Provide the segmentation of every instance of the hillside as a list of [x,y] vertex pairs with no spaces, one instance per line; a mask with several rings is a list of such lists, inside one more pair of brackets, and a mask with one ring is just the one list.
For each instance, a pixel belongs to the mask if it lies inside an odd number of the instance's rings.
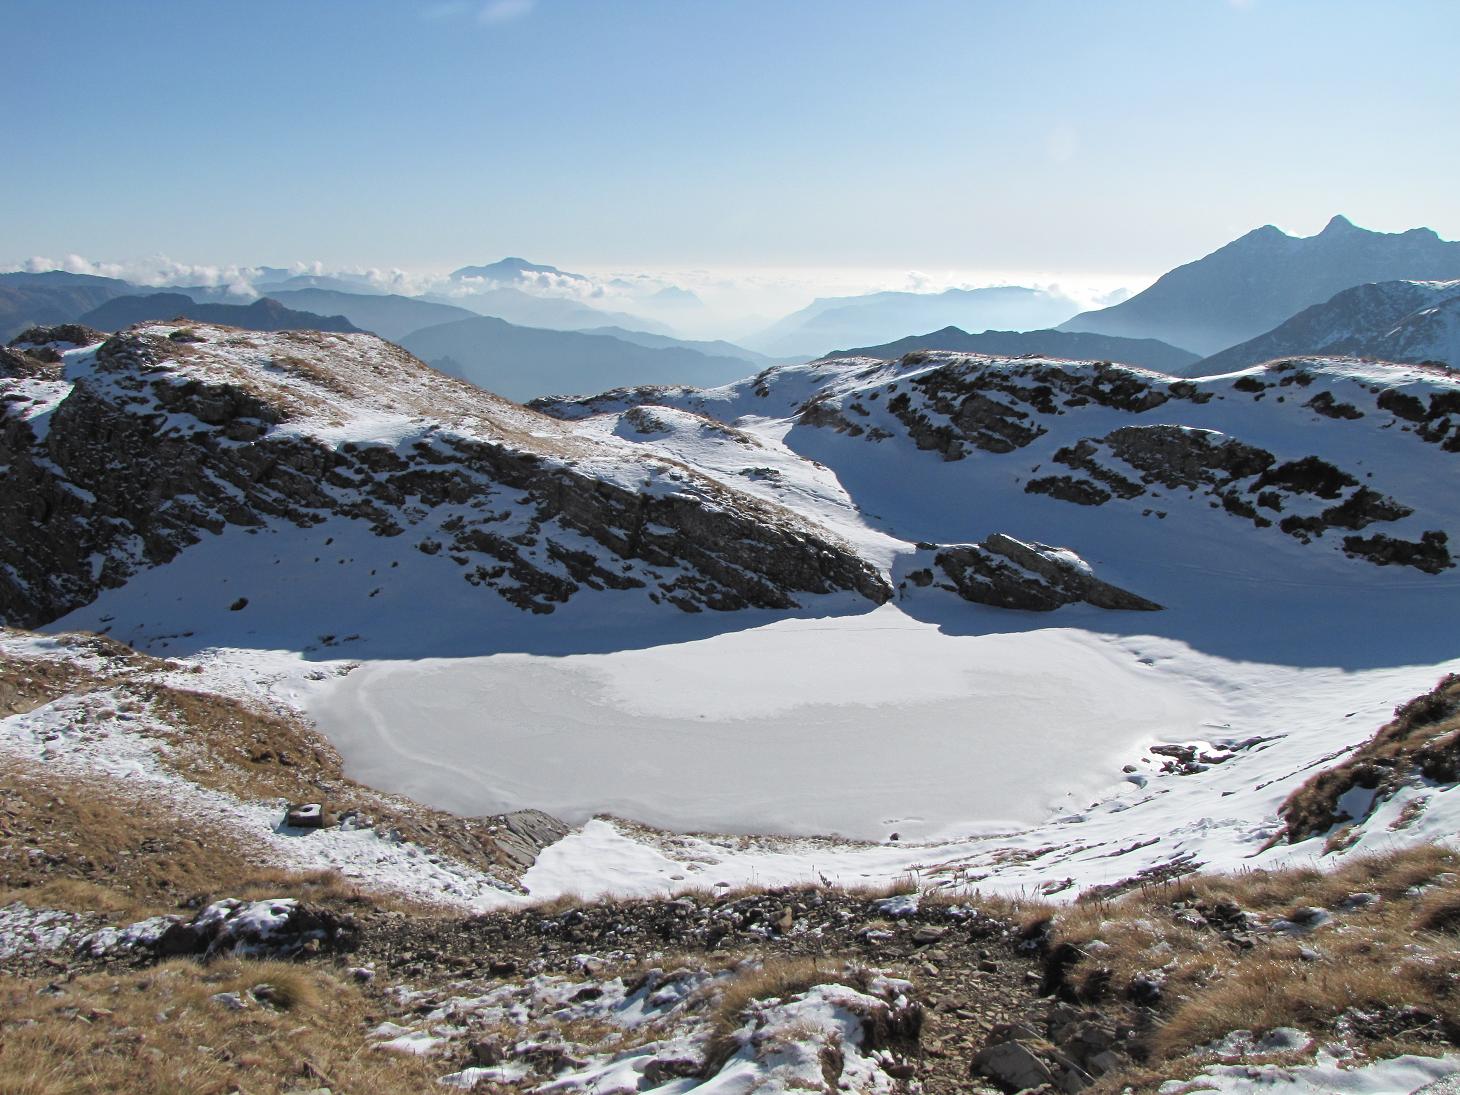
[[1193,370],[1208,375],[1239,370],[1261,362],[1287,356],[1323,354],[1412,363],[1432,362],[1460,368],[1460,281],[1438,282],[1393,281],[1362,285],[1341,292],[1325,302],[1306,309],[1265,334],[1203,360]]
[[1146,290],[1115,306],[1079,315],[1059,325],[1060,329],[1139,338],[1156,338],[1208,356],[1263,334],[1306,308],[1323,302],[1342,290],[1365,283],[1400,279],[1437,280],[1460,278],[1460,242],[1447,242],[1425,227],[1391,235],[1358,228],[1341,216],[1335,216],[1321,232],[1311,237],[1292,237],[1270,225],[1259,228],[1202,258],[1169,271]]
[[162,320],[186,319],[264,332],[289,330],[351,333],[359,330],[342,315],[325,316],[291,309],[277,301],[264,297],[246,305],[199,303],[181,294],[159,293],[139,296],[116,297],[79,317],[77,322],[104,331],[117,331],[136,324]]
[[1196,355],[1153,339],[1132,339],[1057,330],[1019,331],[986,331],[975,334],[951,326],[923,335],[910,336],[877,346],[861,347],[828,354],[828,358],[855,357],[895,359],[920,350],[940,350],[1008,356],[1029,355],[1084,360],[1103,360],[1138,366],[1167,374],[1180,376],[1199,359]]
[[[855,591],[882,600],[887,589],[868,565],[799,517],[621,442],[591,437],[440,374],[374,336],[289,332],[255,335],[218,326],[137,328],[98,347],[67,351],[58,379],[7,381],[3,537],[0,541],[0,619],[20,626],[46,622],[209,539],[232,556],[212,597],[232,601],[246,631],[271,602],[301,635],[318,634],[324,620],[299,614],[300,594],[351,616],[498,596],[518,609],[546,614],[587,588],[638,591],[638,598],[683,608],[791,607],[797,592]],[[333,545],[331,566],[281,572],[276,561],[297,551],[301,539]],[[343,616],[330,631],[352,631]]]
[[487,315],[419,330],[400,339],[400,344],[438,369],[514,400],[526,400],[552,394],[590,393],[621,385],[672,383],[713,385],[746,375],[758,367],[742,357],[708,352],[668,338],[660,345],[645,346],[636,338],[586,331],[562,331],[517,326]]

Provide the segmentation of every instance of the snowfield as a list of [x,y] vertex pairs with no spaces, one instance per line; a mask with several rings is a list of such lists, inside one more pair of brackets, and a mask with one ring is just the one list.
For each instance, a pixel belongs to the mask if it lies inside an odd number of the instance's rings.
[[[492,400],[485,420],[465,389],[451,388],[454,428],[544,438],[555,457],[593,463],[606,481],[764,503],[845,544],[887,576],[897,594],[881,608],[853,594],[799,595],[797,610],[682,613],[632,590],[594,590],[539,616],[467,591],[447,562],[336,513],[306,528],[271,517],[250,528],[227,526],[52,625],[104,631],[144,651],[197,661],[210,685],[304,708],[343,754],[350,776],[436,806],[474,815],[534,806],[586,825],[543,855],[526,880],[534,895],[660,892],[715,883],[886,880],[913,873],[928,884],[1073,895],[1084,887],[1200,866],[1227,869],[1313,858],[1323,842],[1273,847],[1279,804],[1313,771],[1343,756],[1459,661],[1460,568],[1381,565],[1344,550],[1346,531],[1383,532],[1412,546],[1431,530],[1460,542],[1460,492],[1454,489],[1460,379],[1432,368],[1321,358],[1189,382],[1096,364],[929,354],[896,363],[853,358],[778,369],[722,389],[621,392],[552,407],[556,421]],[[1074,603],[1045,614],[987,607],[915,578],[908,561],[998,533],[1055,547],[1045,555],[1164,606],[1163,612],[1119,612]],[[1271,489],[1256,475],[1203,466],[1171,485],[1126,463],[1112,437],[1131,427],[1153,427],[1160,444],[1258,447],[1292,474]],[[1460,832],[1455,791],[1417,786],[1384,806],[1354,848]],[[358,408],[312,407],[307,429],[335,445],[360,432],[391,442],[389,391],[371,389]],[[951,403],[987,386],[1006,405],[977,421],[1020,442],[944,444]],[[1092,505],[1025,488],[1031,478],[1065,469],[1134,490]],[[1152,748],[1175,744],[1204,758],[1186,771]],[[293,376],[269,379],[293,399],[323,399]],[[1280,528],[1277,516],[1318,524],[1312,535]],[[1093,461],[1079,466],[1067,453],[1088,438]],[[1315,467],[1343,486],[1301,483]]]
[[1152,672],[1085,633],[1062,629],[1001,636],[948,636],[889,605],[863,615],[780,622],[692,642],[611,653],[552,658],[511,653],[479,658],[368,662],[322,693],[308,710],[348,759],[353,777],[456,812],[478,814],[535,806],[575,823],[608,812],[669,829],[840,836],[866,840],[938,838],[1035,823],[1057,808],[1076,807],[1120,777],[1119,768],[1149,740],[1188,740],[1226,722],[1222,701],[1199,686]]

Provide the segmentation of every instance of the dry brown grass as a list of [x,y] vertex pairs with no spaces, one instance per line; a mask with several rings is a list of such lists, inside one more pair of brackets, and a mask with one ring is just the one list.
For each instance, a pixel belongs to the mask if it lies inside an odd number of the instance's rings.
[[712,1075],[739,1047],[735,1032],[743,1025],[746,1011],[754,1001],[785,1000],[820,984],[842,984],[861,989],[866,989],[868,974],[863,967],[846,958],[785,956],[761,958],[744,963],[731,980],[718,982],[709,990],[714,996],[709,1047],[706,1056],[706,1075]]
[[[1154,1079],[1193,1074],[1202,1064],[1191,1052],[1240,1028],[1260,1033],[1289,1025],[1319,1036],[1341,1036],[1372,1053],[1409,1052],[1417,1046],[1433,1049],[1460,1036],[1460,953],[1452,936],[1460,927],[1460,855],[1445,847],[1428,845],[1351,859],[1332,872],[1306,868],[1191,876],[1105,901],[1086,901],[1054,912],[1048,923],[1050,952],[1073,960],[1063,976],[1065,992],[1119,1012],[1133,978],[1157,970],[1165,981],[1157,1028],[1145,1039],[1146,1065],[1103,1080],[1091,1093],[1153,1089]],[[1331,910],[1336,920],[1305,935],[1260,935],[1250,950],[1231,944],[1204,922],[1204,913],[1228,901],[1268,923],[1308,906]],[[1345,899],[1360,893],[1379,895],[1375,902],[1345,905]],[[1353,1015],[1369,1015],[1353,1030]]]
[[1285,821],[1287,839],[1292,843],[1323,832],[1342,820],[1336,807],[1341,796],[1352,787],[1377,788],[1383,793],[1391,793],[1415,774],[1440,782],[1455,782],[1460,776],[1460,675],[1451,674],[1442,679],[1435,688],[1397,708],[1393,719],[1341,764],[1324,770],[1311,777],[1287,799],[1279,810]]
[[125,793],[128,789],[98,780],[67,779],[38,765],[15,763],[0,773],[0,905],[18,899],[34,907],[55,907],[126,920],[193,907],[221,897],[273,897],[282,893],[337,906],[359,905],[371,900],[334,872],[293,872],[260,862],[257,850],[222,827],[200,819],[179,820],[163,803]]
[[[180,959],[147,970],[93,974],[66,983],[60,995],[38,994],[34,982],[0,977],[0,1091],[10,1095],[80,1095],[95,1092],[220,1095],[225,1092],[274,1092],[323,1086],[344,1092],[412,1093],[432,1089],[441,1062],[370,1051],[363,1035],[386,1015],[357,987],[324,970],[280,963],[225,960],[203,967]],[[220,992],[238,992],[249,1006],[234,1011],[209,998]],[[261,1004],[250,992],[269,998]]]

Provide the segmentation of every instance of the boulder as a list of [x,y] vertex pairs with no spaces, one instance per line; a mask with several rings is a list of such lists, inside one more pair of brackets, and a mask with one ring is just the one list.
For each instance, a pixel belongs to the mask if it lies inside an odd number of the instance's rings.
[[946,581],[933,583],[972,602],[1008,608],[1046,612],[1081,601],[1105,609],[1149,611],[1162,609],[1160,605],[1095,577],[1093,569],[1071,550],[1035,542],[1025,542],[1003,533],[993,533],[979,543],[935,546],[930,551],[921,549],[909,564],[913,574],[926,567],[928,553],[932,555],[932,565],[946,577]]
[[1009,1092],[1017,1092],[1052,1082],[1054,1078],[1053,1070],[1028,1046],[1016,1039],[986,1046],[974,1056],[971,1067],[972,1075],[988,1078]]

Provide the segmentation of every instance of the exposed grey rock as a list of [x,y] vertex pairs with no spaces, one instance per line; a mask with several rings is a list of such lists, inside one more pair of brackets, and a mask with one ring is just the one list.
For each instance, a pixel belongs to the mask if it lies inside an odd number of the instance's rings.
[[1048,1065],[1025,1044],[1015,1039],[984,1047],[973,1058],[971,1071],[974,1075],[988,1077],[1007,1091],[1014,1092],[1052,1082],[1055,1076]]
[[931,554],[933,566],[944,575],[947,581],[934,583],[972,602],[1002,607],[1046,612],[1079,601],[1106,609],[1157,611],[1160,605],[1096,578],[1090,568],[1071,551],[1043,544],[1024,542],[1002,533],[995,533],[975,544],[937,546],[920,550],[914,558],[912,574],[925,567],[927,555]]
[[[401,446],[366,441],[334,443],[277,428],[300,414],[276,388],[253,383],[236,367],[228,380],[188,366],[193,354],[216,366],[208,345],[183,348],[143,329],[110,339],[98,352],[95,375],[79,380],[53,413],[43,439],[19,415],[0,418],[0,462],[9,466],[0,487],[0,621],[27,627],[48,622],[128,580],[139,568],[163,564],[206,535],[281,519],[307,528],[332,516],[354,518],[383,538],[407,533],[458,563],[461,578],[531,612],[549,612],[583,589],[634,589],[685,610],[794,607],[796,594],[854,590],[879,603],[891,594],[875,569],[850,548],[792,514],[683,472],[684,490],[641,491],[581,469],[561,454],[541,451],[515,421],[496,432],[502,440],[442,427]],[[319,338],[350,367],[368,353],[371,368],[395,370],[401,382],[460,406],[469,390],[484,416],[528,413],[434,373],[396,348],[364,336],[252,335],[317,354],[312,361],[277,355],[270,369],[310,383],[322,401],[351,400],[347,368],[334,375],[317,363]],[[202,327],[206,342],[235,334]]]

